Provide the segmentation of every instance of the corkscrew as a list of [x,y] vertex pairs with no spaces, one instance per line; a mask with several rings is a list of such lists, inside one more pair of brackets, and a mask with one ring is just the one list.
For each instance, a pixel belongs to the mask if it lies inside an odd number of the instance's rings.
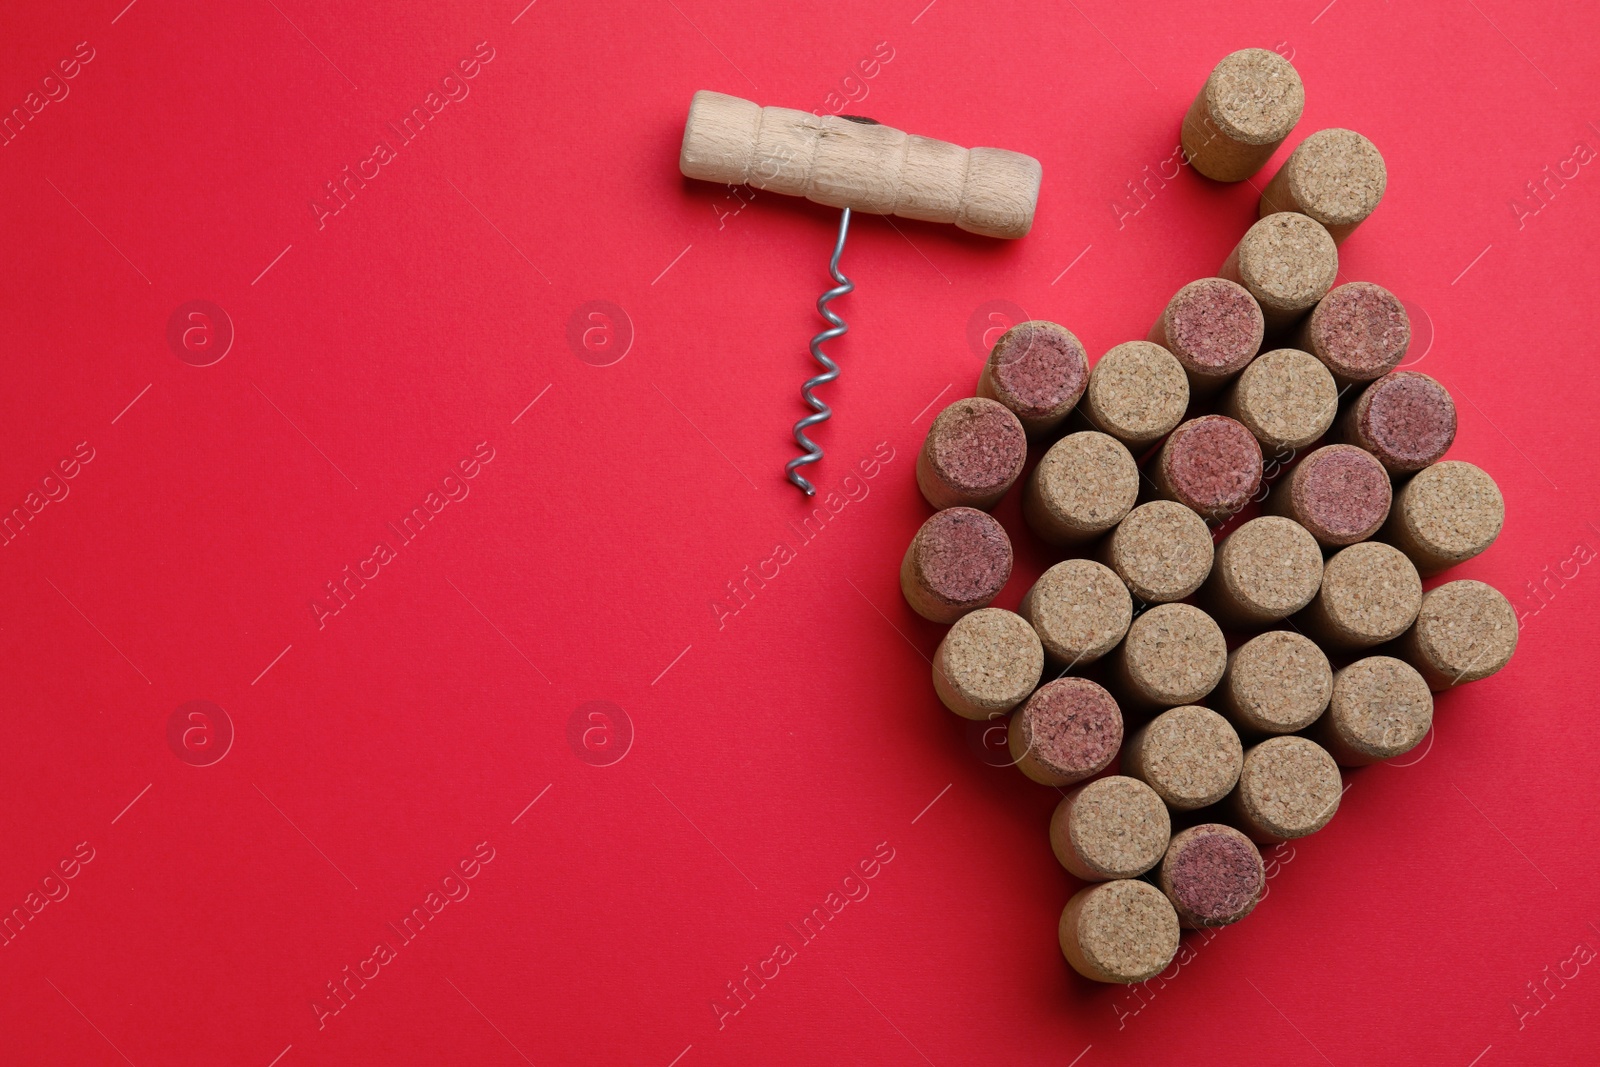
[[829,272],[836,284],[817,299],[817,312],[832,325],[812,337],[809,347],[812,357],[825,368],[824,372],[807,380],[801,388],[802,397],[815,411],[799,420],[793,430],[795,440],[806,453],[789,460],[785,468],[788,479],[809,496],[815,495],[815,487],[798,471],[801,466],[817,462],[824,457],[824,451],[804,432],[810,427],[829,419],[832,414],[831,408],[814,394],[815,387],[835,381],[840,376],[840,368],[821,348],[822,343],[844,335],[849,326],[827,305],[835,299],[853,291],[855,284],[840,271],[839,262],[848,233],[851,211],[847,206],[843,211],[838,236],[829,265]]

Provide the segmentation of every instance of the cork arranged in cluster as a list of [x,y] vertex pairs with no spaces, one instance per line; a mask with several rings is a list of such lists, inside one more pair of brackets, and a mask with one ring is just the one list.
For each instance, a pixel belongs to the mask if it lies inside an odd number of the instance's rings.
[[[917,484],[934,511],[913,538],[900,569],[904,598],[920,616],[950,626],[933,659],[933,688],[948,709],[972,721],[1005,720],[1012,764],[1030,780],[1062,793],[1046,835],[1060,866],[1087,884],[1064,905],[1057,936],[1067,962],[1092,981],[1134,983],[1159,975],[1175,957],[1181,929],[1228,925],[1249,916],[1266,888],[1262,848],[1320,831],[1338,811],[1344,769],[1396,758],[1421,743],[1432,725],[1435,694],[1498,672],[1516,649],[1518,619],[1505,597],[1480,580],[1449,581],[1424,592],[1422,580],[1486,551],[1500,532],[1505,504],[1493,478],[1470,462],[1444,458],[1456,435],[1456,408],[1447,387],[1428,375],[1400,369],[1411,339],[1405,306],[1390,290],[1366,280],[1337,285],[1339,247],[1379,204],[1388,178],[1380,151],[1358,132],[1326,128],[1303,139],[1264,188],[1256,220],[1212,275],[1181,286],[1142,338],[1114,345],[1092,365],[1078,336],[1054,321],[1024,321],[999,338],[977,378],[974,397],[955,401],[934,418],[916,465]],[[1185,157],[1202,176],[1229,183],[1252,177],[1295,128],[1305,100],[1296,70],[1276,53],[1248,48],[1219,62],[1181,123]],[[1029,533],[1058,556],[1011,611],[992,606],[1012,575],[1014,535],[988,512],[1013,491]]]

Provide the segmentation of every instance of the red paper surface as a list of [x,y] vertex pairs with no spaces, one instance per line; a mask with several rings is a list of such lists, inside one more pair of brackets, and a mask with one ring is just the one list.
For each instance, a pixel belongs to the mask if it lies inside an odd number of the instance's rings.
[[[1594,717],[1597,504],[1592,453],[1599,133],[1593,11],[1575,4],[1186,3],[861,3],[769,7],[700,0],[396,5],[115,0],[10,6],[3,18],[4,409],[0,505],[26,513],[0,552],[6,727],[0,770],[0,908],[24,910],[0,950],[0,1060],[7,1064],[1029,1063],[1532,1064],[1591,1061],[1600,1000]],[[1376,280],[1405,297],[1419,329],[1411,363],[1449,385],[1462,411],[1453,456],[1482,464],[1504,489],[1508,525],[1494,548],[1456,573],[1496,584],[1525,614],[1520,650],[1503,674],[1440,698],[1434,737],[1398,764],[1358,771],[1331,826],[1275,856],[1270,896],[1244,925],[1186,941],[1181,967],[1138,991],[1090,985],[1062,962],[1056,917],[1075,887],[1045,843],[1055,793],[985,760],[930,688],[928,661],[942,630],[912,615],[896,589],[900,553],[926,513],[911,468],[932,411],[974,388],[985,331],[1024,313],[1067,323],[1093,354],[1139,336],[1181,283],[1213,272],[1254,216],[1255,189],[1207,183],[1173,161],[1179,118],[1216,59],[1246,45],[1290,54],[1308,88],[1304,119],[1278,157],[1318,127],[1355,127],[1382,147],[1391,175],[1383,206],[1342,249],[1342,278]],[[820,525],[782,475],[838,215],[800,200],[684,181],[675,165],[688,99],[700,87],[798,108],[866,114],[915,133],[1032,152],[1046,174],[1034,232],[1011,244],[902,220],[858,219],[842,263],[859,288],[835,305],[850,324],[815,477],[835,502]],[[1011,607],[1052,557],[1022,531],[1014,492],[997,511],[1017,535],[1019,564],[999,603]],[[829,902],[840,908],[812,940],[795,928]]]

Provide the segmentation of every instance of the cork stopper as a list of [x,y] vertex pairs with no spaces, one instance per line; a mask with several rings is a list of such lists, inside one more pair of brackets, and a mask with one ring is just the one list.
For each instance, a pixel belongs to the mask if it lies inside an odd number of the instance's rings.
[[1331,650],[1361,650],[1399,637],[1413,622],[1420,607],[1422,591],[1417,570],[1406,556],[1391,546],[1378,542],[1364,542],[1342,549],[1326,562],[1320,591],[1299,618],[1299,628]]
[[1260,487],[1263,466],[1260,446],[1252,433],[1240,423],[1223,415],[1206,415],[1181,424],[1168,437],[1152,465],[1151,477],[1157,493],[1162,497],[1181,503],[1211,522],[1221,522],[1244,507]]
[[1038,689],[1012,718],[1007,735],[1013,761],[1026,776],[1040,784],[1058,787],[1074,784],[1105,769],[1116,756],[1124,734],[1120,710],[1110,694],[1094,682],[1076,677],[1054,679]]
[[1161,860],[1170,839],[1170,819],[1166,806],[1151,788],[1135,778],[1114,775],[1093,780],[1067,793],[1056,807],[1050,823],[1050,841],[1057,858],[1070,873],[1089,882],[1136,877],[1153,868]]
[[1226,642],[1219,627],[1208,615],[1193,606],[1179,603],[1154,606],[1132,622],[1126,638],[1113,655],[1113,672],[1125,704],[1139,708],[1160,708],[1197,703],[1217,685],[1226,667]]
[[1317,724],[1316,737],[1340,765],[1348,767],[1364,766],[1401,755],[1418,745],[1432,724],[1433,708],[1432,694],[1420,674],[1401,660],[1385,656],[1371,656],[1352,663],[1336,673],[1329,711]]
[[1394,370],[1405,356],[1411,337],[1409,318],[1400,300],[1381,286],[1367,282],[1351,282],[1331,290],[1319,302],[1300,330],[1296,346],[1313,354],[1326,365],[1340,385],[1374,380]]
[[1221,801],[1235,786],[1242,766],[1243,752],[1239,736],[1227,720],[1213,710],[1190,704],[1165,711],[1131,736],[1122,753],[1122,773],[1146,782],[1173,810],[1192,810]]
[[1156,500],[1134,507],[1104,542],[1100,558],[1121,578],[1132,595],[1147,603],[1163,603],[1184,599],[1199,589],[1212,569],[1214,548],[1209,529],[1196,512],[1174,501]]
[[901,566],[901,588],[906,601],[919,615],[936,623],[952,623],[970,611],[989,605],[1010,576],[1013,559],[1010,541],[1000,523],[987,513],[970,508],[958,507],[939,511],[925,521],[909,545]]
[[1152,327],[1147,340],[1168,350],[1184,368],[1192,395],[1210,395],[1238,373],[1255,357],[1262,343],[1264,328],[1262,309],[1251,294],[1234,279],[1204,278],[1186,284],[1173,296]]
[[1089,375],[1086,353],[1078,338],[1069,330],[1053,322],[1034,320],[1017,324],[1005,332],[995,344],[979,377],[977,396],[994,399],[1014,413],[1031,439],[1043,437],[1061,425],[1083,394]]
[[1487,549],[1498,536],[1504,520],[1504,500],[1493,478],[1473,464],[1462,461],[1441,461],[1419,472],[1398,493],[1383,536],[1407,554],[1422,575],[1429,576],[1474,557]]
[[1179,423],[1189,400],[1189,385],[1182,365],[1167,349],[1149,341],[1134,341],[1116,345],[1102,356],[1090,374],[1087,389],[1077,409],[1086,427],[1112,436],[1135,452],[1159,439]]
[[916,461],[916,480],[925,498],[936,509],[963,506],[987,510],[995,505],[1020,475],[1026,458],[1027,444],[1022,425],[1011,411],[994,400],[977,397],[954,401],[935,418]]
[[1220,401],[1217,411],[1242,423],[1253,433],[1267,454],[1281,454],[1305,447],[1322,436],[1332,424],[1337,411],[1338,389],[1329,370],[1313,356],[1295,349],[1277,349],[1262,354],[1249,364]]
[[1262,218],[1252,225],[1218,272],[1220,276],[1240,283],[1259,304],[1268,329],[1281,329],[1296,321],[1320,301],[1334,283],[1338,269],[1337,245],[1324,227],[1305,215],[1279,212]]
[[982,608],[958,619],[941,641],[933,659],[932,672],[934,687],[944,705],[960,716],[982,722],[1007,712],[1028,697],[1040,679],[1044,662],[1043,648],[1032,626],[1019,615],[999,608]]
[[1227,669],[1217,691],[1219,708],[1242,733],[1277,735],[1301,731],[1316,721],[1328,706],[1332,694],[1333,676],[1327,656],[1312,640],[1294,631],[1278,630],[1261,634],[1239,646],[1229,655]]
[[1241,920],[1251,912],[1264,894],[1266,879],[1265,865],[1257,847],[1243,833],[1222,823],[1206,823],[1186,829],[1173,837],[1159,871],[1159,885],[1175,909],[1181,926],[1193,929],[1225,926]]
[[1061,949],[1069,964],[1081,975],[1095,982],[1124,984],[1141,982],[1157,976],[1169,966],[1179,946],[1179,921],[1169,899],[1146,881],[1120,880],[1089,886],[1074,895],[1063,910],[1058,932]]
[[1109,653],[1124,636],[1132,619],[1132,600],[1125,585],[1112,570],[1097,562],[1085,559],[1070,559],[1053,565],[1039,578],[1020,603],[1018,613],[1032,625],[1051,660],[1061,667],[1085,666]]
[[1433,692],[1440,692],[1458,685],[1488,677],[1503,668],[1511,659],[1517,644],[1519,628],[1516,612],[1504,596],[1488,584],[1471,580],[1460,580],[1441,585],[1424,595],[1417,620],[1399,642],[1399,654],[1415,667]]
[[1321,551],[1311,534],[1291,519],[1275,516],[1262,516],[1244,523],[1227,536],[1218,549],[1212,572],[1201,592],[1200,601],[1222,622],[1236,629],[1260,628],[1286,618],[1313,601],[1324,577]]
[[1308,835],[1322,828],[1336,813],[1342,793],[1342,782],[1334,758],[1315,743],[1299,736],[1271,737],[1246,751],[1238,785],[1227,800],[1244,833],[1259,844],[1274,844]]
[[1338,243],[1346,239],[1378,206],[1386,187],[1386,168],[1382,155],[1372,142],[1355,131],[1332,128],[1316,131],[1298,145],[1264,190],[1259,207],[1260,216],[1286,211],[1303,213],[1323,225]]
[[1290,476],[1274,488],[1265,507],[1270,513],[1291,518],[1307,530],[1323,548],[1337,548],[1367,539],[1379,530],[1389,515],[1392,493],[1388,473],[1374,456],[1355,445],[1337,444],[1322,447],[1306,456],[1294,469]]
[[1126,447],[1114,438],[1096,431],[1084,431],[1063,437],[1048,450],[1028,479],[1023,502],[1024,517],[1030,528],[1043,540],[1063,547],[1096,538],[1120,521],[1135,504],[1139,486],[1139,471]]
[[1199,173],[1216,181],[1235,182],[1249,178],[1264,165],[1298,122],[1304,107],[1304,86],[1290,62],[1272,51],[1254,48],[1233,52],[1217,64],[1183,120],[1180,140],[1186,157]]
[[1341,422],[1341,438],[1368,451],[1394,476],[1415,471],[1439,461],[1453,442],[1457,428],[1457,411],[1448,390],[1430,376],[1415,371],[1390,373],[1368,385]]

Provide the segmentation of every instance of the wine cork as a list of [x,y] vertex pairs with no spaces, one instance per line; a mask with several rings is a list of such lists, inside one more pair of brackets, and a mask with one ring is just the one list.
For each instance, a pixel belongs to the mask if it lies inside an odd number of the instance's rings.
[[1123,643],[1112,656],[1113,674],[1125,706],[1143,709],[1160,708],[1197,703],[1215,687],[1226,668],[1226,642],[1218,625],[1199,608],[1179,603],[1156,605],[1134,620]]
[[1021,473],[1026,459],[1027,444],[1022,425],[1011,411],[992,399],[976,397],[958,400],[946,407],[934,420],[918,456],[915,470],[917,483],[928,503],[937,509],[962,506],[986,510],[997,504]]
[[1411,337],[1409,318],[1401,301],[1381,286],[1367,282],[1350,282],[1326,293],[1300,328],[1295,346],[1311,353],[1324,363],[1341,386],[1376,379],[1394,370],[1405,356]]
[[1340,439],[1369,451],[1393,476],[1417,471],[1440,460],[1453,442],[1457,427],[1457,411],[1448,390],[1430,376],[1418,372],[1404,371],[1385,375],[1368,385],[1340,422]]
[[1053,322],[1034,320],[1017,324],[1006,331],[993,347],[978,380],[977,395],[998,401],[1017,416],[1030,439],[1041,439],[1062,425],[1084,392],[1090,374],[1086,354],[1075,334]]
[[1188,506],[1209,522],[1221,522],[1243,508],[1259,488],[1263,470],[1261,447],[1253,434],[1242,424],[1226,416],[1208,415],[1184,422],[1170,434],[1148,470],[1157,495]]
[[1275,212],[1301,212],[1324,226],[1336,242],[1342,243],[1377,207],[1386,188],[1386,167],[1382,155],[1372,142],[1357,132],[1333,127],[1314,132],[1297,146],[1263,191],[1258,209],[1261,218]]
[[1506,666],[1515,650],[1520,632],[1515,610],[1501,593],[1483,582],[1460,580],[1441,585],[1424,595],[1417,619],[1398,644],[1398,653],[1417,669],[1432,691],[1441,692],[1455,686],[1488,677]]
[[1243,751],[1239,735],[1223,716],[1207,708],[1189,705],[1167,710],[1130,736],[1122,752],[1122,773],[1145,782],[1174,810],[1192,810],[1219,802],[1235,787],[1242,765]]
[[1379,542],[1363,542],[1342,549],[1326,562],[1321,587],[1312,602],[1299,616],[1299,628],[1330,650],[1351,651],[1371,647],[1398,637],[1413,623],[1420,607],[1422,591],[1417,570],[1406,556],[1392,546]]
[[1184,369],[1192,396],[1209,396],[1247,366],[1260,349],[1264,333],[1264,315],[1255,298],[1234,279],[1204,278],[1186,284],[1172,297],[1149,331],[1148,341],[1168,350]]
[[1075,876],[1092,882],[1135,877],[1148,871],[1160,861],[1170,841],[1171,825],[1167,807],[1151,788],[1139,780],[1127,776],[1114,775],[1093,780],[1068,792],[1055,808],[1050,825],[1050,843],[1061,865]]
[[1283,619],[1306,607],[1316,595],[1324,576],[1321,551],[1311,534],[1292,520],[1276,516],[1262,516],[1242,524],[1225,538],[1218,549],[1212,571],[1200,594],[1200,602],[1220,621],[1234,629],[1258,629]]
[[1332,549],[1368,539],[1382,527],[1390,512],[1392,492],[1388,473],[1372,454],[1354,445],[1334,444],[1317,449],[1305,457],[1288,476],[1274,487],[1264,510],[1290,518],[1306,529],[1322,547]]
[[1059,546],[1068,546],[1096,538],[1118,523],[1136,503],[1139,485],[1139,471],[1126,447],[1114,438],[1092,430],[1070,434],[1053,444],[1028,478],[1023,500],[1023,513],[1029,527],[1043,540]]
[[1127,588],[1114,572],[1096,561],[1070,558],[1047,569],[1025,595],[1017,611],[1032,625],[1052,662],[1061,667],[1082,666],[1104,657],[1124,637],[1132,619],[1132,602]]
[[1247,179],[1263,167],[1300,119],[1304,104],[1304,90],[1300,77],[1288,60],[1269,50],[1253,48],[1233,52],[1216,65],[1185,116],[1180,141],[1186,158],[1201,175],[1217,181],[1235,182]]
[[1416,669],[1396,658],[1374,655],[1354,662],[1336,673],[1329,710],[1318,723],[1314,735],[1339,765],[1349,767],[1365,766],[1404,754],[1419,744],[1432,724],[1433,700],[1428,686]]
[[1312,640],[1294,631],[1279,630],[1260,634],[1230,652],[1227,669],[1217,691],[1217,706],[1242,733],[1274,735],[1293,733],[1309,727],[1323,714],[1332,696],[1333,676],[1327,656]]
[[1185,599],[1199,588],[1212,569],[1214,548],[1209,529],[1197,513],[1182,504],[1167,500],[1154,500],[1133,508],[1103,543],[1099,558],[1118,575],[1132,595],[1148,603],[1162,603]]
[[985,512],[958,506],[937,512],[924,522],[908,547],[900,571],[901,589],[908,604],[920,615],[933,622],[952,623],[966,613],[989,605],[1010,576],[1013,559],[1011,544],[1001,524]]
[[1033,627],[1019,615],[999,608],[984,608],[958,618],[940,642],[932,662],[933,685],[944,706],[963,717],[983,722],[1010,711],[1032,693],[1040,678],[1044,663],[1043,649]]
[[1260,219],[1250,227],[1218,272],[1221,277],[1241,283],[1260,306],[1268,330],[1280,330],[1299,320],[1329,292],[1338,272],[1338,252],[1334,241],[1321,224],[1304,215],[1279,212]]
[[1114,698],[1104,689],[1088,679],[1069,677],[1056,679],[1039,688],[1012,717],[1008,729],[1008,744],[1017,768],[1037,783],[1057,787],[1069,785],[1099,773],[1116,757],[1123,737],[1122,717]]
[[1074,424],[1108,434],[1136,453],[1168,433],[1181,419],[1189,401],[1189,387],[1184,368],[1169,350],[1149,341],[1132,341],[1117,345],[1103,355],[1090,373],[1087,389],[1079,403]]
[[1397,494],[1383,537],[1404,551],[1422,575],[1429,576],[1481,554],[1497,539],[1504,520],[1504,500],[1493,478],[1475,465],[1462,461],[1445,461],[1429,466],[1413,477]]
[[1064,908],[1057,931],[1063,956],[1079,974],[1095,982],[1128,984],[1146,981],[1167,969],[1178,950],[1180,929],[1178,918],[1168,897],[1146,881],[1120,880],[1088,886],[1075,894]]
[[1255,436],[1266,454],[1281,454],[1302,448],[1320,438],[1331,426],[1337,413],[1338,389],[1329,370],[1312,355],[1295,349],[1275,349],[1254,358],[1218,402],[1217,412],[1243,423]]
[[1159,886],[1174,907],[1181,926],[1193,929],[1225,926],[1240,921],[1251,912],[1264,894],[1266,879],[1265,865],[1255,844],[1237,829],[1216,822],[1193,826],[1174,835],[1159,870]]
[[1315,743],[1299,736],[1273,737],[1246,750],[1238,785],[1228,798],[1229,809],[1246,835],[1259,844],[1270,845],[1308,835],[1324,827],[1337,811],[1343,788],[1337,765],[1330,754]]

